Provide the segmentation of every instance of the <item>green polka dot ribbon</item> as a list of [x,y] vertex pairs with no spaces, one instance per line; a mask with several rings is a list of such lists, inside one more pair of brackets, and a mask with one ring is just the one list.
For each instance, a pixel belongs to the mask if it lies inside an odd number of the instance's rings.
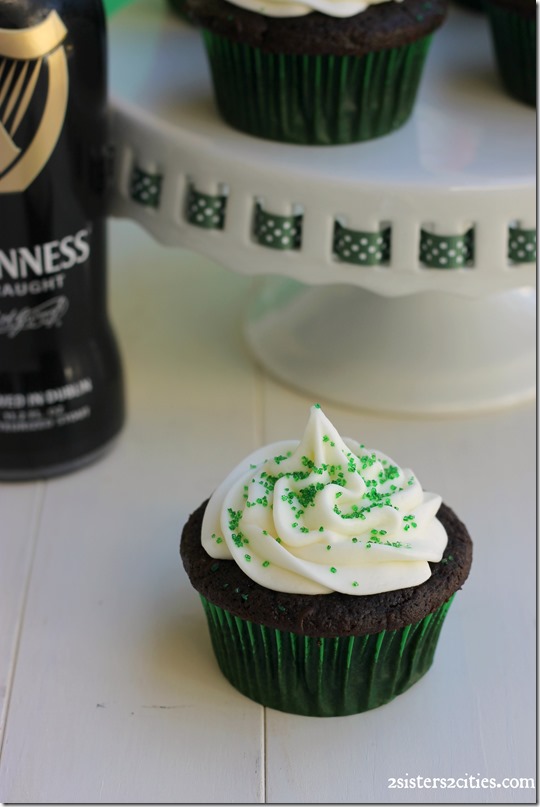
[[254,232],[254,238],[259,245],[280,250],[295,250],[300,248],[302,236],[302,214],[295,214],[288,216],[276,215],[264,211],[259,203],[255,209]]
[[190,186],[187,199],[186,208],[186,220],[192,225],[207,229],[214,229],[221,230],[224,228],[227,199],[226,195],[210,195],[197,191],[194,186]]
[[348,229],[335,222],[333,249],[335,255],[340,261],[365,266],[374,266],[388,263],[390,259],[391,245],[391,227],[375,232],[367,232]]
[[536,263],[536,229],[522,229],[512,225],[509,230],[508,253],[509,260],[513,263]]
[[130,195],[133,201],[146,207],[159,208],[163,175],[146,172],[138,166],[134,166],[131,177],[130,186]]
[[471,266],[474,260],[474,229],[470,228],[464,235],[455,236],[439,235],[421,229],[420,246],[420,262],[428,268],[453,269]]

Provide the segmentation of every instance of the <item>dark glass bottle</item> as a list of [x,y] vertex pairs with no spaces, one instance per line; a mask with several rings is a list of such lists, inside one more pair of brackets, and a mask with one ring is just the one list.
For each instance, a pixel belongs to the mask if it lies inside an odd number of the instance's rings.
[[0,0],[0,479],[30,479],[68,471],[97,457],[121,428],[124,416],[123,383],[119,352],[108,318],[106,304],[106,201],[109,170],[105,19],[101,0]]

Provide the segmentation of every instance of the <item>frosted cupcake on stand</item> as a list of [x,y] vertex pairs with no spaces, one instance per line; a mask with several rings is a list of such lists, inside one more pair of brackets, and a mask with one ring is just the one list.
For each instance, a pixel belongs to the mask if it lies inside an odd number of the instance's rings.
[[261,138],[299,144],[328,145],[364,141],[387,134],[401,127],[411,116],[432,34],[444,22],[447,0],[317,0],[186,0],[189,13],[201,28],[210,64],[217,107],[224,120],[241,131]]

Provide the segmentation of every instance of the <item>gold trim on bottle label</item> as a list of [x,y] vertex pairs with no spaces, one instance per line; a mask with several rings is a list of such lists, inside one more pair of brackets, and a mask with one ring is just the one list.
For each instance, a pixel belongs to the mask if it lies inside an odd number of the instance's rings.
[[[65,52],[62,44],[67,34],[67,29],[56,12],[52,10],[44,21],[32,27],[20,30],[0,29],[0,104],[4,103],[0,127],[0,193],[14,193],[24,191],[45,167],[62,131],[67,105],[69,86],[69,77]],[[33,138],[24,151],[17,145],[14,138],[31,100],[42,67],[46,67],[48,74],[47,95],[41,119]],[[16,76],[15,65],[16,60],[25,63]]]

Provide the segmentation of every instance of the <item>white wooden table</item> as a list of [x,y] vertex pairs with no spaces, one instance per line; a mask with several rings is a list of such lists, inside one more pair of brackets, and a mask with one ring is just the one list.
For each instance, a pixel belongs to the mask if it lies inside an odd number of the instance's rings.
[[[471,576],[449,612],[432,670],[413,688],[385,707],[357,716],[327,719],[291,716],[258,706],[235,691],[222,677],[213,657],[201,606],[181,566],[177,548],[182,524],[235,462],[261,443],[301,435],[311,400],[272,381],[258,369],[243,344],[240,321],[251,282],[187,251],[164,249],[129,222],[111,222],[111,313],[124,357],[128,402],[128,423],[112,451],[102,461],[70,475],[45,482],[0,485],[0,800],[7,803],[314,803],[493,802],[535,803],[535,792],[524,779],[535,777],[535,407],[531,404],[484,415],[428,419],[381,417],[321,402],[338,429],[412,467],[427,488],[438,491],[468,525],[476,548]],[[446,778],[446,787],[429,788],[417,777]],[[416,788],[390,787],[392,777],[414,779]],[[480,787],[481,779],[494,779],[493,787]],[[121,83],[113,58],[113,82]]]

